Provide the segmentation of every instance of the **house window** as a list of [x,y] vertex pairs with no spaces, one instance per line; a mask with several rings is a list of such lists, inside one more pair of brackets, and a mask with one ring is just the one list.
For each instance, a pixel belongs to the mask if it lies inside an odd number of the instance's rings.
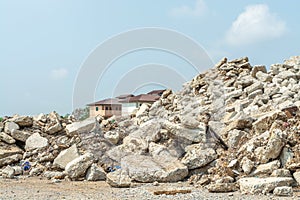
[[108,108],[109,107],[105,106],[105,110],[108,110]]
[[96,107],[96,111],[100,110],[98,109],[100,108]]

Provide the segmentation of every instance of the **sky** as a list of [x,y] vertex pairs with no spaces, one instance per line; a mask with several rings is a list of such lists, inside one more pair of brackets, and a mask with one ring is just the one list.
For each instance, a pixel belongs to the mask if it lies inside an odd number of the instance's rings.
[[[282,1],[276,0],[254,1],[247,0],[243,1],[233,0],[224,1],[210,0],[150,0],[107,0],[0,0],[0,116],[19,114],[32,115],[42,113],[48,113],[54,110],[63,115],[71,112],[74,108],[74,92],[80,76],[86,63],[90,60],[90,56],[108,40],[128,31],[152,27],[173,31],[186,36],[199,44],[214,64],[223,57],[230,59],[248,56],[252,65],[264,65],[268,67],[274,63],[281,63],[290,56],[299,55],[300,50],[299,1]],[[139,51],[134,51],[113,60],[105,73],[98,77],[97,85],[86,89],[94,91],[94,99],[86,99],[82,92],[81,101],[88,103],[122,93],[132,93],[136,94],[155,89],[171,87],[175,90],[179,90],[182,83],[191,79],[199,72],[188,62],[177,55],[157,49],[143,49]],[[127,47],[136,41],[122,41],[116,48]],[[151,80],[150,71],[157,70],[155,67],[160,67]],[[174,77],[164,84],[163,79],[172,76],[174,71]],[[213,67],[206,64],[201,69],[207,69]],[[138,68],[132,75],[130,80],[128,74]],[[173,45],[186,45],[176,43],[176,38]],[[146,36],[145,40],[151,40],[150,36]],[[96,56],[104,60],[101,54]],[[129,84],[129,80],[138,84]],[[115,89],[122,86],[119,92]],[[162,38],[162,43],[168,38]],[[114,49],[109,50],[113,53]]]

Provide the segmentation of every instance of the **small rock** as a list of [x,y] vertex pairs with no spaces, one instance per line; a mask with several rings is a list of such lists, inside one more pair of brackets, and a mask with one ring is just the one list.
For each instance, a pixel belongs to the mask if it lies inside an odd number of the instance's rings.
[[6,122],[4,128],[4,132],[9,134],[13,131],[12,130],[16,129],[14,130],[19,130],[20,129],[19,125],[13,122]]
[[65,129],[67,133],[67,135],[72,136],[76,135],[80,135],[82,133],[87,133],[92,130],[92,129],[95,125],[95,119],[93,118],[89,118],[87,119],[82,121],[76,122],[71,123],[73,124],[68,124]]
[[116,131],[109,131],[104,134],[104,138],[108,140],[113,144],[117,144],[119,142],[120,136],[118,132]]
[[3,142],[0,142],[0,159],[6,158],[6,157],[18,154],[22,154],[24,153],[22,149],[21,149],[17,146],[15,144],[11,144],[9,145]]
[[131,180],[127,173],[121,169],[118,169],[115,171],[107,174],[106,179],[107,182],[110,186],[115,187],[121,188],[124,187],[130,187],[131,183]]
[[254,166],[254,162],[249,159],[246,157],[244,157],[241,162],[242,167],[243,171],[247,174],[251,174],[250,173],[252,170]]
[[94,163],[94,164],[90,165],[92,166],[87,170],[86,176],[86,180],[91,181],[97,181],[106,180],[106,174],[104,170],[100,167],[96,166],[98,165]]
[[282,165],[283,166],[285,167],[287,162],[291,161],[294,156],[293,150],[292,152],[291,149],[290,149],[286,147],[284,147],[281,152],[280,156],[280,160]]
[[49,179],[63,179],[66,175],[66,173],[65,172],[53,171],[45,171],[43,175],[45,175],[43,176]]
[[279,196],[293,196],[293,191],[292,187],[284,186],[280,186],[282,187],[276,187],[273,192],[274,195]]
[[7,165],[9,165],[17,162],[21,160],[22,159],[22,155],[20,154],[16,154],[0,159],[0,167]]
[[267,73],[266,67],[262,65],[256,65],[258,66],[254,66],[252,69],[251,74],[252,77],[257,78],[256,74],[259,72]]
[[2,171],[2,177],[5,178],[9,178],[10,179],[14,178],[15,174],[15,170],[10,166],[6,166]]
[[72,179],[76,179],[80,177],[84,176],[88,168],[92,165],[94,157],[93,158],[93,154],[89,153],[87,153],[73,160],[66,165],[65,170],[70,178]]
[[296,79],[297,77],[297,75],[291,71],[287,70],[283,70],[285,71],[282,71],[276,76],[284,80],[289,80],[290,78],[292,79]]
[[276,159],[280,154],[282,149],[286,143],[287,134],[281,130],[279,129],[274,129],[272,130],[271,131],[271,135],[265,148],[262,155],[260,155],[258,159],[259,159],[260,162],[265,163],[269,161],[269,160]]
[[16,129],[14,129],[12,130],[10,135],[16,140],[18,140],[24,142],[31,136],[31,134],[27,132],[18,130]]
[[18,117],[14,117],[12,120],[13,122],[17,124],[21,127],[25,127],[32,126],[33,124],[33,118],[28,116],[16,116]]
[[202,144],[194,144],[187,147],[186,148],[186,155],[182,158],[181,162],[185,165],[190,169],[194,169],[197,168],[202,167],[208,164],[217,158],[217,155],[214,149],[210,148],[203,149],[202,146]]
[[0,140],[1,140],[9,144],[12,144],[16,142],[14,138],[13,138],[7,134],[3,132],[0,132]]
[[45,128],[45,132],[48,134],[54,134],[62,130],[63,128],[59,122],[58,120],[56,123],[47,125]]
[[13,167],[15,176],[20,175],[23,173],[22,167],[20,166],[13,166],[12,169]]
[[30,151],[36,149],[40,149],[48,146],[48,139],[45,138],[41,136],[40,135],[39,133],[35,133],[33,134],[26,140],[25,149],[26,151]]
[[71,147],[60,152],[59,154],[54,160],[53,164],[58,166],[62,169],[65,169],[66,165],[73,160],[79,157],[78,149],[77,148],[76,144],[75,144],[71,146]]
[[147,112],[145,111],[148,111],[150,107],[150,104],[144,103],[140,106],[140,107],[136,113],[136,117],[140,117],[141,116],[145,113]]
[[235,159],[231,161],[230,162],[227,167],[231,168],[235,167],[238,163],[238,159]]
[[198,127],[200,124],[201,123],[197,120],[196,120],[194,116],[193,116],[186,115],[182,116],[180,120],[181,120],[181,123],[184,127],[192,129],[198,128]]
[[41,113],[37,116],[33,118],[35,119],[33,120],[44,122],[44,124],[47,120],[47,116],[45,114]]
[[263,164],[259,165],[256,169],[256,170],[253,171],[252,175],[259,175],[263,174],[268,175],[272,173],[272,172],[280,167],[280,161],[278,160],[276,160],[269,163],[265,164]]
[[154,181],[152,185],[155,186],[159,186],[159,182],[155,181],[155,183]]
[[245,92],[248,94],[249,94],[257,90],[262,89],[263,89],[263,84],[260,82],[258,81],[249,86],[245,88]]
[[261,178],[250,177],[246,178],[242,178],[238,180],[239,186],[240,184],[240,189],[242,193],[259,194],[265,194],[269,193],[275,189],[277,187],[283,186],[287,186],[291,185],[294,181],[293,178],[287,177],[275,177]]
[[271,175],[271,177],[292,177],[292,176],[289,170],[285,169],[277,169],[273,171]]
[[258,80],[259,80],[263,82],[271,82],[272,80],[272,76],[266,73],[262,72],[257,72],[256,76]]
[[44,169],[45,168],[40,166],[38,167],[34,167],[30,170],[29,175],[32,176],[37,176],[43,173]]
[[246,132],[239,130],[236,129],[232,130],[228,132],[228,136],[227,145],[231,148],[236,148],[238,145],[243,135],[247,134]]
[[123,170],[128,170],[128,174],[131,179],[140,182],[152,182],[156,181],[161,182],[174,182],[182,180],[188,175],[188,168],[181,163],[175,158],[163,156],[153,158],[149,156],[139,155],[130,155],[122,158],[121,162],[121,166]]
[[257,133],[262,133],[270,129],[271,126],[275,120],[279,117],[284,117],[284,113],[282,111],[278,110],[276,111],[270,112],[265,114],[256,120],[253,124],[254,131]]
[[293,173],[293,176],[296,181],[298,184],[299,186],[300,184],[300,171]]

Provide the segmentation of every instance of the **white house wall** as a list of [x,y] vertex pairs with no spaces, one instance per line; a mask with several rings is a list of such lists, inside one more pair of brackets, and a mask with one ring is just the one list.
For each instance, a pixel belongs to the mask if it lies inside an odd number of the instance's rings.
[[138,104],[136,103],[122,103],[122,116],[130,115],[132,112],[138,108]]

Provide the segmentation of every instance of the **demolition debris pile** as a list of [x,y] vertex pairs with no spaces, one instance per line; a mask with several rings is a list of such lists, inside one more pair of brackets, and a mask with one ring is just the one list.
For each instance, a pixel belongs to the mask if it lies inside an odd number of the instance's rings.
[[40,115],[36,117],[18,116],[7,118],[0,124],[0,175],[4,178],[13,178],[22,174],[33,176],[44,176],[50,179],[85,180],[93,181],[104,180],[113,187],[129,187],[135,182],[174,182],[185,180],[198,187],[205,187],[211,192],[229,192],[239,190],[243,193],[262,194],[272,193],[281,196],[292,196],[294,187],[300,183],[300,115],[298,107],[300,106],[300,56],[295,56],[281,64],[273,64],[268,72],[265,66],[251,66],[247,57],[230,61],[224,58],[213,68],[195,77],[192,81],[185,83],[182,90],[176,93],[166,89],[160,100],[151,105],[143,104],[133,117],[113,117],[107,120],[100,117],[77,122],[71,119],[63,119],[54,112],[47,115]]

